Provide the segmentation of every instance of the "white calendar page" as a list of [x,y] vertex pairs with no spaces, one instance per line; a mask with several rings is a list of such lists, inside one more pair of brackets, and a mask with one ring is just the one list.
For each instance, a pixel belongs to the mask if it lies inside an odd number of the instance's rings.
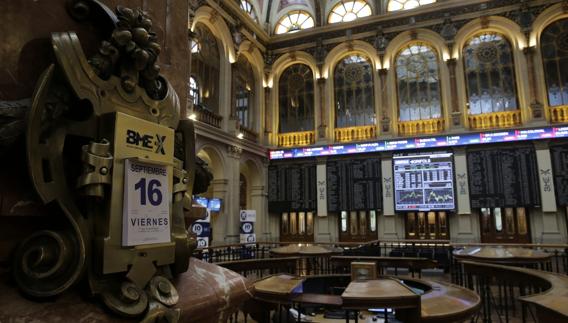
[[139,162],[139,161],[131,159],[125,159],[125,166],[123,228],[122,243],[123,246],[130,246],[170,242],[170,225],[169,202],[170,193],[168,183],[168,170],[167,166]]

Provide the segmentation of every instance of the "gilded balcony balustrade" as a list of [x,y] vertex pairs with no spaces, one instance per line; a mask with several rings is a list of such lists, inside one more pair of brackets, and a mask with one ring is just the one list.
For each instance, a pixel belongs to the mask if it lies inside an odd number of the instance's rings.
[[376,125],[370,125],[368,126],[362,126],[342,128],[335,128],[335,142],[344,142],[359,141],[373,139],[376,137]]
[[398,125],[398,131],[399,135],[429,134],[433,133],[437,133],[443,131],[444,127],[444,121],[445,120],[442,118],[437,119],[418,120],[399,122]]
[[555,107],[551,107],[549,108],[550,116],[550,121],[553,123],[561,123],[568,122],[568,106],[557,106]]
[[315,131],[306,131],[302,132],[283,133],[278,135],[278,146],[283,147],[288,147],[303,146],[310,145],[315,143]]
[[490,113],[472,115],[468,115],[469,125],[471,129],[481,129],[502,128],[516,126],[521,124],[521,110],[515,110],[513,111],[506,111]]

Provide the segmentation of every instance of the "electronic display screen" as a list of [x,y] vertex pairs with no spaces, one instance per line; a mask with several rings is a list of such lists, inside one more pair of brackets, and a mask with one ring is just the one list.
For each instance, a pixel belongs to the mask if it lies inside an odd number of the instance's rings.
[[362,143],[349,143],[334,145],[273,150],[268,153],[271,160],[324,156],[329,156],[364,153],[407,150],[411,149],[430,148],[450,147],[481,144],[511,142],[529,140],[533,140],[557,138],[568,138],[568,126],[562,126],[560,127],[549,127],[526,129],[510,129],[497,131],[483,132],[474,132],[462,134],[457,134],[411,138],[400,138],[388,140],[384,140]]
[[453,181],[453,154],[449,152],[422,152],[414,154],[395,154],[393,157],[393,166],[395,201],[395,207],[397,211],[407,211],[418,210],[422,211],[437,210],[451,210],[455,208],[454,190]]
[[221,207],[221,200],[218,198],[211,198],[209,201],[208,207],[210,211],[217,212],[219,212]]
[[202,206],[206,208],[208,207],[208,199],[206,197],[202,197],[198,196],[194,198],[195,202]]

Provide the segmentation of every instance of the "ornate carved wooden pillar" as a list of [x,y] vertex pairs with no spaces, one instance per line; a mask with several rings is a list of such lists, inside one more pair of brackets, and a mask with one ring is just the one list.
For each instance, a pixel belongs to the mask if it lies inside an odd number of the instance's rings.
[[446,61],[447,66],[449,71],[450,79],[450,106],[452,122],[452,127],[459,127],[463,126],[461,117],[462,113],[459,108],[457,93],[457,88],[456,69],[457,61],[454,57]]
[[379,73],[380,86],[381,98],[381,108],[382,114],[380,118],[381,121],[382,133],[390,133],[390,124],[391,118],[390,113],[390,109],[388,105],[387,94],[388,96],[387,89],[387,83],[386,78],[387,80],[388,69],[383,68],[378,71]]
[[534,59],[535,47],[533,46],[523,48],[523,53],[525,54],[527,63],[527,67],[529,79],[529,95],[530,105],[532,113],[532,118],[538,120],[542,120],[544,117],[543,109],[543,105],[540,101],[537,95],[536,82],[534,64]]

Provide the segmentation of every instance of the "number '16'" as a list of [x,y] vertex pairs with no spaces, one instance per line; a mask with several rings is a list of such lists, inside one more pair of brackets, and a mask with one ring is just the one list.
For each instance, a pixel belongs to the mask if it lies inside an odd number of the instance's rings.
[[141,178],[135,185],[135,190],[140,190],[140,197],[141,205],[146,205],[146,200],[148,199],[151,205],[155,206],[159,205],[162,201],[162,193],[158,187],[161,187],[161,183],[159,180],[153,179],[148,182],[148,186],[146,186],[146,178]]

